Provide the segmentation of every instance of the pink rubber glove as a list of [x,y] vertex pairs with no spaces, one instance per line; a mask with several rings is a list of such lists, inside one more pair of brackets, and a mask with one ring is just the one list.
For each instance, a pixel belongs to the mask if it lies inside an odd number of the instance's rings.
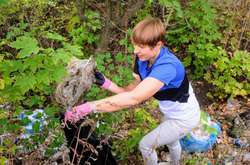
[[71,110],[67,110],[64,114],[64,122],[70,121],[69,122],[73,123],[77,122],[75,120],[75,115]]
[[81,119],[85,116],[91,113],[92,111],[91,107],[89,103],[85,103],[78,106],[74,107],[73,108],[71,111],[69,110],[65,112],[65,116],[64,121],[66,122],[68,121],[72,123],[75,123]]
[[91,113],[92,111],[91,107],[89,103],[85,103],[83,104],[82,104],[78,106],[73,107],[73,112],[75,112],[77,117],[81,119],[83,117]]
[[108,80],[110,79],[105,78],[105,82],[104,83],[101,87],[105,89],[109,89],[109,88],[111,85],[112,81]]
[[111,87],[112,81],[108,79],[101,73],[97,71],[95,72],[95,76],[96,80],[95,83],[100,86],[100,87],[105,89],[109,89],[110,85]]

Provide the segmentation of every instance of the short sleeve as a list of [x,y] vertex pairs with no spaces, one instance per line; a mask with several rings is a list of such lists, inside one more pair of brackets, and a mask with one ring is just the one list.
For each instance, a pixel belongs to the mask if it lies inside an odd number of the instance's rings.
[[166,64],[162,64],[155,66],[154,67],[150,73],[148,77],[152,77],[159,80],[165,84],[165,85],[169,85],[170,82],[175,79],[177,72],[176,74],[176,69],[173,64],[168,64],[164,63]]

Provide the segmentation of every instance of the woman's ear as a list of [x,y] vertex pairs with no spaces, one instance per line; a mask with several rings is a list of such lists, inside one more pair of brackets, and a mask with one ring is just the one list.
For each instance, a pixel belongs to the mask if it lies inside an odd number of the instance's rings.
[[163,46],[163,42],[162,41],[158,41],[156,45],[158,47],[159,47]]
[[163,42],[162,41],[158,41],[157,44],[152,48],[155,49],[159,49],[163,46]]

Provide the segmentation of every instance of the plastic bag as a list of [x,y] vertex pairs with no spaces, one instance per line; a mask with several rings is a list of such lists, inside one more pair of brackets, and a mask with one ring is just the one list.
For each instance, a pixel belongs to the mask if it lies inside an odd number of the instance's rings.
[[18,117],[21,121],[22,120],[26,118],[30,121],[24,126],[25,131],[26,132],[19,137],[21,138],[28,138],[35,133],[33,128],[37,122],[38,125],[39,123],[39,132],[41,132],[44,126],[47,125],[46,119],[47,117],[47,115],[45,114],[43,109],[38,109],[34,110],[31,114],[28,115],[24,112],[26,111],[21,112]]
[[189,153],[198,152],[205,152],[212,148],[215,143],[217,139],[218,134],[221,132],[221,128],[219,124],[215,122],[212,122],[209,116],[209,115],[204,112],[202,112],[200,124],[188,134],[180,140],[180,144],[181,144],[183,150]]

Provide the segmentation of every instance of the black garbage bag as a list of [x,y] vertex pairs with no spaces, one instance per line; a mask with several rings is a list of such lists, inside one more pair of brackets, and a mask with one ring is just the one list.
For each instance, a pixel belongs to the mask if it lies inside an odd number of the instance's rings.
[[[67,125],[63,128],[67,142],[68,147],[70,150],[69,157],[70,155],[70,160],[72,164],[83,165],[87,164],[94,165],[117,165],[117,163],[114,157],[111,152],[110,142],[104,139],[98,138],[93,132],[91,124],[88,119],[81,119],[81,120],[76,123],[77,124],[72,124],[69,122],[67,122]],[[64,115],[61,115],[61,122],[64,122]]]

